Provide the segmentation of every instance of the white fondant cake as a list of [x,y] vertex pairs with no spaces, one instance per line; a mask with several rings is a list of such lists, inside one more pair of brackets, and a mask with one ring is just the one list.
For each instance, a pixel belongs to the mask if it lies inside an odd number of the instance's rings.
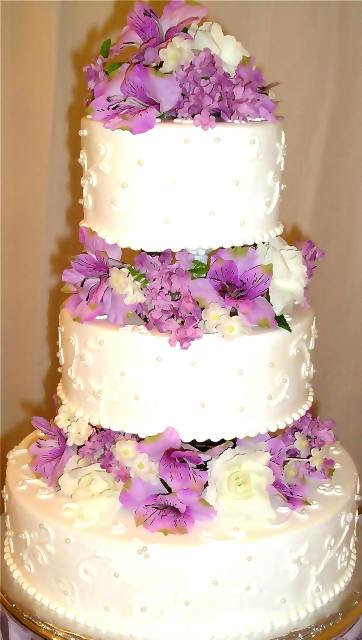
[[178,640],[204,640],[272,638],[296,626],[303,626],[320,615],[319,611],[336,598],[350,580],[355,563],[355,535],[357,476],[353,461],[337,443],[330,452],[338,461],[333,480],[321,484],[310,481],[310,505],[295,514],[282,508],[271,522],[230,528],[220,517],[209,523],[202,523],[187,536],[167,536],[152,534],[134,525],[133,520],[120,506],[116,495],[112,497],[114,509],[101,513],[99,496],[75,503],[34,477],[29,467],[29,438],[10,453],[5,497],[7,506],[5,557],[13,583],[32,600],[46,606],[48,619],[72,629],[72,621],[95,640],[106,632],[121,639]]
[[[310,239],[297,249],[280,238],[279,204],[285,149],[283,122],[274,113],[273,83],[267,83],[247,50],[216,23],[203,22],[207,8],[180,2],[170,2],[159,17],[149,5],[138,1],[117,41],[105,40],[96,59],[86,67],[89,113],[80,128],[84,219],[79,233],[82,249],[62,275],[68,297],[60,313],[58,407],[50,420],[37,416],[31,421],[36,431],[9,454],[5,491],[6,524],[4,588],[13,602],[59,627],[99,640],[268,640],[317,621],[327,610],[334,611],[354,570],[358,482],[353,461],[336,440],[333,421],[316,417],[309,409],[313,399],[311,351],[316,339],[315,319],[308,300],[308,284],[323,253]],[[122,249],[143,250],[130,258]],[[132,49],[128,63],[123,60],[124,48]]]
[[226,247],[266,241],[282,232],[283,227],[278,218],[278,205],[281,187],[281,173],[284,161],[284,135],[281,122],[220,123],[206,132],[196,127],[192,122],[182,121],[156,124],[155,128],[142,135],[136,136],[127,131],[111,131],[89,118],[83,118],[80,132],[82,143],[80,162],[83,168],[83,187],[84,225],[90,227],[109,242],[125,247],[154,251],[187,249]]
[[[74,321],[66,310],[60,311],[59,354],[62,373],[59,392],[63,401],[70,404],[71,408],[88,418],[92,424],[120,431],[136,433],[142,437],[158,433],[170,425],[177,429],[183,441],[228,438],[250,436],[283,428],[305,413],[312,403],[313,393],[310,382],[313,374],[310,351],[314,346],[316,331],[312,311],[298,309],[291,321],[291,332],[278,328],[272,330],[256,328],[249,334],[234,340],[227,340],[218,334],[206,334],[185,350],[170,347],[167,335],[151,332],[140,326],[117,328],[104,321],[81,323]],[[180,388],[183,396],[188,402],[180,402]]]

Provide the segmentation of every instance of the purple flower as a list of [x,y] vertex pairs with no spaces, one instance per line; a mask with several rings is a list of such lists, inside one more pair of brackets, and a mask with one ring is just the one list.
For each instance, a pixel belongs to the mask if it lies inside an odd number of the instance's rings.
[[66,464],[75,451],[72,448],[67,446],[66,437],[62,430],[53,423],[41,417],[36,416],[32,420],[32,424],[34,428],[39,430],[47,437],[38,440],[30,446],[29,453],[33,459],[31,465],[32,470],[46,480],[48,484],[54,486],[63,472]]
[[297,509],[305,505],[307,501],[306,499],[308,486],[304,483],[290,483],[288,484],[285,480],[277,479],[273,484],[274,489],[285,499],[289,507],[293,510]]
[[192,340],[202,337],[202,332],[198,325],[201,319],[201,309],[191,294],[191,276],[188,270],[180,266],[180,260],[184,263],[187,257],[184,253],[173,261],[172,251],[166,251],[158,256],[150,256],[142,252],[135,261],[136,268],[147,277],[148,284],[143,291],[146,299],[142,307],[138,311],[149,330],[155,329],[160,332],[170,334],[169,342],[173,346],[178,343],[183,348],[187,348]]
[[249,248],[247,252],[243,251],[239,257],[235,254],[232,259],[225,259],[228,254],[234,255],[229,251],[222,250],[213,256],[212,261],[207,277],[212,286],[220,297],[220,303],[228,308],[235,308],[245,319],[250,324],[264,326],[272,326],[276,324],[274,311],[269,302],[263,296],[268,290],[272,276],[270,266],[258,264],[258,255],[255,249]]
[[104,70],[103,63],[104,65],[104,60],[102,56],[99,56],[96,61],[89,64],[83,69],[86,74],[87,84],[89,90],[93,92],[98,85],[107,80],[107,75]]
[[159,462],[165,452],[170,449],[178,449],[181,444],[181,439],[176,430],[172,427],[167,427],[166,430],[159,434],[147,437],[140,441],[137,447],[139,452],[145,453],[155,461]]
[[246,121],[256,119],[275,120],[273,113],[276,107],[276,103],[268,97],[268,91],[271,86],[267,87],[261,72],[255,66],[254,60],[250,58],[246,65],[243,61],[237,68],[235,74],[232,78],[223,68],[222,61],[207,48],[194,56],[189,65],[175,73],[181,89],[182,97],[175,110],[175,115],[180,118],[194,118],[195,125],[200,125],[205,129],[214,125],[216,119],[225,121],[232,120]]
[[205,468],[201,468],[203,465],[203,459],[196,451],[181,449],[167,449],[163,455],[160,462],[159,469],[160,477],[170,486],[172,490],[177,492],[182,489],[190,489],[201,493],[205,487],[208,477],[208,473]]
[[189,532],[192,528],[196,520],[204,520],[214,517],[215,513],[214,509],[196,493],[190,490],[185,490],[177,493],[171,493],[167,494],[163,493],[150,495],[135,511],[135,521],[137,526],[142,525],[148,530],[152,532],[160,532],[164,534],[184,534]]
[[103,254],[117,261],[121,261],[122,249],[118,244],[110,244],[89,228],[82,226],[79,229],[79,240],[87,253],[94,255]]
[[175,35],[182,34],[184,29],[194,22],[198,23],[207,14],[207,8],[194,5],[188,5],[182,0],[173,0],[166,5],[160,18],[147,3],[136,1],[133,12],[128,16],[127,25],[122,31],[119,40],[110,50],[110,56],[114,56],[128,46],[140,47],[133,58],[133,62],[143,62],[150,65],[159,61],[158,52],[161,47],[166,45]]
[[81,458],[88,458],[92,462],[97,462],[99,458],[105,451],[110,449],[116,442],[118,434],[109,429],[100,429],[98,430],[94,430],[86,442],[79,448],[78,453]]
[[107,449],[99,458],[99,463],[102,469],[106,470],[108,473],[112,474],[117,482],[127,482],[130,478],[130,473],[128,469],[118,461],[111,450]]
[[301,249],[304,262],[307,269],[307,277],[309,282],[311,280],[318,261],[322,259],[325,255],[325,252],[317,247],[312,240],[308,240],[302,245]]
[[106,128],[115,129],[120,128],[130,130],[133,134],[142,133],[154,127],[157,115],[165,114],[174,108],[180,97],[180,88],[174,76],[163,74],[140,64],[130,65],[124,64],[109,82],[101,84],[97,95],[90,104],[94,120],[103,122]]

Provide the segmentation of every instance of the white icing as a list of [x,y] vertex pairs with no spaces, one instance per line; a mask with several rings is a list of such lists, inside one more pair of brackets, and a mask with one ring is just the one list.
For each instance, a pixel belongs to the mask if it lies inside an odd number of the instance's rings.
[[[153,333],[141,326],[117,328],[103,321],[83,324],[73,321],[67,311],[62,310],[60,316],[63,356],[64,360],[59,395],[75,411],[89,419],[91,423],[116,430],[136,433],[142,437],[160,432],[170,425],[176,428],[184,441],[250,436],[284,427],[305,413],[312,403],[313,393],[310,383],[312,371],[308,346],[311,341],[312,311],[298,309],[291,320],[292,332],[277,328],[272,330],[256,329],[249,335],[244,335],[229,341],[217,334],[206,334],[199,340],[193,342],[188,350],[170,347],[167,336]],[[85,351],[88,355],[87,360],[79,356]]]
[[[56,621],[67,628],[66,621],[79,621],[79,631],[101,630],[115,637],[125,636],[140,640],[146,637],[152,640],[187,639],[224,640],[267,639],[305,625],[310,615],[320,616],[319,610],[333,604],[336,594],[342,592],[351,577],[356,560],[355,548],[356,494],[357,476],[352,460],[344,450],[340,450],[341,467],[337,469],[331,483],[342,487],[342,493],[336,496],[318,495],[315,483],[310,484],[310,498],[313,503],[318,496],[318,506],[305,508],[304,516],[289,511],[280,526],[265,525],[261,528],[227,532],[216,519],[183,536],[162,536],[134,526],[132,518],[119,507],[112,526],[108,520],[77,527],[75,519],[64,511],[63,506],[68,499],[57,491],[45,505],[38,497],[35,485],[30,484],[27,495],[18,490],[17,481],[24,476],[20,466],[30,461],[25,449],[15,456],[16,463],[8,467],[6,490],[8,497],[7,506],[5,558],[8,569],[6,590],[12,585],[18,600],[25,594],[32,609],[39,603],[47,608],[46,620],[52,620],[51,611],[56,612]],[[35,436],[29,436],[25,444],[30,444]]]
[[126,131],[111,131],[89,118],[82,118],[82,149],[79,160],[83,168],[83,189],[84,225],[91,228],[108,241],[125,247],[155,251],[170,248],[174,250],[238,245],[265,242],[281,233],[283,228],[278,219],[281,173],[283,164],[284,134],[281,122],[218,123],[214,129],[204,132],[189,121],[156,124],[155,128],[140,136],[135,136]]

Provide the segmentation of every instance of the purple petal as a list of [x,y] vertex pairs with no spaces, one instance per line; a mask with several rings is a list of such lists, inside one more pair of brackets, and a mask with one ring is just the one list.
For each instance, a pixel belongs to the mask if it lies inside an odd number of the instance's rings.
[[137,508],[135,514],[135,521],[137,526],[142,525],[148,530],[152,532],[161,532],[165,534],[173,533],[176,534],[185,534],[191,529],[194,523],[194,519],[191,509],[187,507],[173,494],[155,494],[149,496],[142,505]]
[[142,42],[146,42],[151,39],[155,38],[161,41],[161,37],[159,25],[159,20],[157,15],[147,3],[137,0],[133,11],[129,14],[127,22],[129,28],[136,33]]
[[154,484],[143,480],[139,478],[134,478],[125,483],[125,484],[120,495],[119,500],[124,507],[130,510],[135,510],[145,501],[147,497],[155,493],[155,491],[162,491],[163,487],[161,483]]
[[235,262],[230,260],[220,262],[216,259],[211,266],[208,272],[208,279],[211,283],[215,290],[223,294],[230,284],[236,286],[238,283],[238,270]]
[[239,315],[244,317],[247,323],[252,326],[259,326],[263,328],[269,328],[277,326],[274,309],[270,303],[264,297],[259,297],[251,300],[245,299],[234,301],[234,305],[237,309]]
[[167,3],[163,11],[160,21],[164,35],[168,39],[181,32],[186,27],[190,25],[194,22],[198,23],[203,18],[207,15],[207,8],[200,6],[190,4],[186,4],[183,0],[172,0]]
[[198,493],[190,489],[185,489],[177,492],[177,497],[192,510],[195,520],[207,520],[212,518],[216,516],[216,512],[214,508],[204,499],[200,497]]
[[202,457],[195,452],[188,450],[177,450],[169,449],[163,455],[161,459],[159,469],[160,477],[175,491],[183,489],[190,489],[201,492],[204,488],[206,484],[208,476],[207,471],[203,469],[197,469],[196,466],[203,463]]
[[172,427],[168,427],[165,431],[159,434],[152,436],[146,438],[138,444],[138,451],[146,453],[152,458],[157,461],[160,460],[166,450],[171,449],[177,449],[181,444],[180,438],[176,430]]
[[189,286],[192,297],[196,300],[202,308],[208,307],[212,303],[217,303],[222,306],[224,305],[224,300],[215,289],[208,278],[198,278],[191,280]]
[[99,236],[93,231],[87,227],[81,226],[79,229],[79,241],[84,247],[87,252],[94,255],[97,253],[106,253],[108,257],[112,258],[116,260],[120,260],[122,255],[122,249],[116,244],[111,244],[107,243],[104,239]]
[[181,96],[181,89],[174,75],[170,74],[165,74],[159,73],[151,69],[147,79],[146,89],[148,95],[152,100],[152,101],[158,104],[160,113],[165,113],[172,109],[178,102]]
[[34,416],[31,421],[32,426],[36,429],[40,431],[44,434],[52,437],[56,434],[59,429],[55,424],[50,422],[44,418],[39,416]]

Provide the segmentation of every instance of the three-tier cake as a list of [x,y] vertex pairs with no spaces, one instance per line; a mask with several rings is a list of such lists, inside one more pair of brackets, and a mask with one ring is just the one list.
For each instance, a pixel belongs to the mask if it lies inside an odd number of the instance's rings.
[[310,353],[318,336],[306,289],[322,252],[309,240],[297,249],[283,241],[279,209],[285,151],[283,119],[275,115],[276,100],[250,54],[217,24],[204,21],[206,9],[173,0],[159,17],[148,5],[138,1],[117,41],[105,40],[97,59],[86,68],[89,91],[88,112],[80,128],[84,219],[79,227],[82,249],[62,276],[68,296],[59,315],[59,357],[61,374],[54,419],[33,418],[35,431],[9,453],[4,497],[7,508],[5,554],[10,583],[18,589],[18,597],[55,624],[98,638],[109,637],[125,640],[226,640],[267,639],[306,625],[336,603],[352,575],[355,564],[357,473],[350,457],[335,438],[334,423],[311,414],[313,368]]

